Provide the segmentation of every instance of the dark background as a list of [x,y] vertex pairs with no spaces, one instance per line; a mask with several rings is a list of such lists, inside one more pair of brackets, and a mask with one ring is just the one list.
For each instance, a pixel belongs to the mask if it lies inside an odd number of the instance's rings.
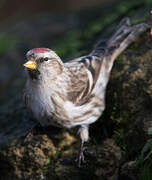
[[53,0],[49,0],[41,1],[43,0],[33,1],[28,0],[24,1],[16,0],[12,1],[6,0],[1,0],[0,7],[1,12],[0,13],[0,19],[2,20],[10,18],[13,19],[18,20],[15,18],[22,19],[26,19],[27,17],[31,17],[37,15],[41,13],[53,13],[51,12],[59,13],[63,13],[77,11],[81,9],[85,9],[86,8],[113,2],[119,0],[107,0],[109,1],[101,0],[61,0],[63,1],[58,0],[54,1]]

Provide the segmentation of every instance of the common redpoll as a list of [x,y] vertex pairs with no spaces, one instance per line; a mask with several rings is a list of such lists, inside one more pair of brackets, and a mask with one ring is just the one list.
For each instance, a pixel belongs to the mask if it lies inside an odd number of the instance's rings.
[[95,122],[102,114],[105,108],[105,96],[106,88],[114,61],[119,54],[143,32],[149,27],[144,23],[132,26],[130,26],[130,22],[128,18],[126,18],[121,21],[115,34],[106,42],[100,41],[94,49],[89,55],[85,56],[63,63],[59,56],[53,51],[47,48],[36,48],[27,52],[27,61],[24,65],[27,69],[28,74],[26,87],[25,90],[25,100],[27,107],[32,113],[35,118],[43,126],[51,125],[66,128],[72,128],[78,126],[79,128],[78,132],[81,139],[81,144],[78,156],[78,167],[84,161],[83,146],[84,142],[88,141],[89,136],[88,129],[90,124]]

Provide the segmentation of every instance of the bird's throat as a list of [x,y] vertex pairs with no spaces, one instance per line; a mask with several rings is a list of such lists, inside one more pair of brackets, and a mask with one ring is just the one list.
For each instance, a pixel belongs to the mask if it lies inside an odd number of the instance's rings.
[[29,75],[32,80],[35,79],[39,79],[40,72],[36,69],[33,70],[29,69],[28,71]]

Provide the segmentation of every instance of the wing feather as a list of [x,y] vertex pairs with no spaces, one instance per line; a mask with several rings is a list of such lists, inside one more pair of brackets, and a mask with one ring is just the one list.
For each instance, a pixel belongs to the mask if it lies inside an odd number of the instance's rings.
[[102,59],[98,57],[90,55],[77,59],[64,64],[68,70],[70,78],[70,86],[68,86],[67,92],[68,100],[69,100],[76,104],[80,104],[79,105],[85,102],[91,95],[92,97],[92,91],[96,83],[100,72],[102,61]]

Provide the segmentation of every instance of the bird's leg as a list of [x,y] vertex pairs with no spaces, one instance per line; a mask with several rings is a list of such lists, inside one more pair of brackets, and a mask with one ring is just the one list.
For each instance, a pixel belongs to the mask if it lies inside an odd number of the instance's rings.
[[79,151],[77,159],[76,159],[78,167],[79,167],[82,165],[80,164],[85,162],[84,157],[84,152],[86,148],[84,146],[84,141],[85,143],[88,139],[88,135],[89,137],[88,132],[88,126],[84,125],[86,126],[81,126],[78,131],[78,133],[80,136],[81,142]]
[[81,165],[81,163],[85,163],[84,156],[84,149],[85,151],[84,143],[85,142],[81,141],[80,147],[77,159],[76,159],[78,167],[82,166]]
[[35,129],[35,127],[34,127],[30,129],[29,129],[27,133],[25,134],[24,138],[24,142],[26,142],[32,139]]
[[26,142],[31,140],[34,134],[37,130],[38,129],[42,126],[38,123],[37,124],[33,126],[33,127],[29,129],[27,133],[22,137],[23,141]]

